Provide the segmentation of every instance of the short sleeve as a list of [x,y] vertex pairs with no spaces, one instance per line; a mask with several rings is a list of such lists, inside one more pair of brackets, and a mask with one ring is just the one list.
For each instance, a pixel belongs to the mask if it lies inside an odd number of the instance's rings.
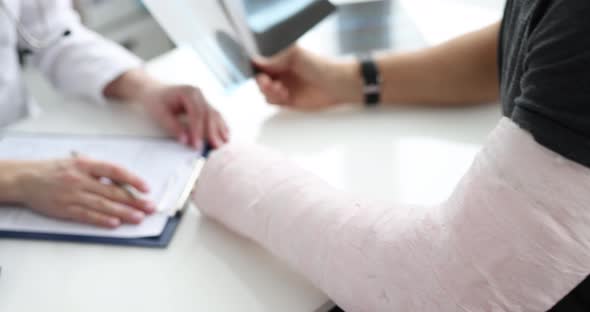
[[524,70],[520,83],[521,94],[515,100],[515,110],[510,117],[523,128],[531,132],[539,143],[572,160],[590,167],[590,2],[584,1],[560,0],[556,1],[537,1],[539,8],[530,17],[524,64]]

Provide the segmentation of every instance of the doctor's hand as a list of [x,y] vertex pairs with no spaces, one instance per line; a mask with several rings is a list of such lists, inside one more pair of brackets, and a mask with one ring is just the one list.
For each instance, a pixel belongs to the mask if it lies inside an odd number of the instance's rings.
[[229,140],[229,130],[221,115],[212,107],[208,103],[199,89],[189,85],[168,85],[155,80],[142,69],[138,68],[129,70],[113,80],[106,86],[103,92],[106,97],[129,103],[134,103],[142,105],[154,121],[181,143],[199,149],[203,147],[205,139],[214,148],[220,147]]
[[100,178],[107,178],[112,181],[129,184],[144,193],[148,191],[146,184],[139,178],[119,167],[106,163],[82,157],[69,159],[27,162],[19,165],[21,172],[19,182],[19,187],[21,194],[19,202],[37,212],[50,217],[98,226],[106,228],[115,228],[124,223],[133,224],[138,224],[149,214],[155,212],[155,205],[147,201],[133,198],[119,187],[101,182]]
[[254,64],[260,72],[256,77],[257,84],[269,103],[298,110],[319,110],[347,103],[362,103],[362,82],[360,74],[360,67],[356,61],[337,61],[316,55],[297,46],[294,46],[269,59],[255,59]]
[[197,149],[202,148],[205,140],[214,148],[218,148],[229,140],[229,130],[224,120],[217,110],[216,110],[209,105],[199,89],[189,85],[175,86],[159,85],[146,89],[140,100],[143,105],[152,118],[171,135],[183,144],[191,146]]

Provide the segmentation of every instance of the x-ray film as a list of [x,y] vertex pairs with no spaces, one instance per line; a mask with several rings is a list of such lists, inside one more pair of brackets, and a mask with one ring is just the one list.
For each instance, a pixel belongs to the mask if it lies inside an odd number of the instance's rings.
[[190,46],[202,59],[224,88],[230,89],[253,76],[252,56],[257,55],[270,56],[289,46],[308,30],[332,12],[334,8],[328,0],[176,0],[168,1],[144,0],[146,6],[175,42],[180,46]]

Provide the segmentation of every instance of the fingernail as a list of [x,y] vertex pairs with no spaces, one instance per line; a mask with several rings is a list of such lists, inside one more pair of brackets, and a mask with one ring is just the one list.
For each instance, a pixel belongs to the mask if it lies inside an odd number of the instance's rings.
[[181,144],[186,145],[188,144],[188,135],[187,137],[186,133],[182,133],[179,137],[178,139]]
[[140,222],[145,218],[145,214],[143,212],[139,211],[134,211],[131,216],[134,222]]
[[145,207],[147,211],[149,211],[151,213],[156,211],[157,209],[156,205],[154,203],[150,202],[148,202]]
[[108,221],[107,220],[109,226],[114,228],[120,226],[121,223],[119,219],[115,218],[109,218]]
[[[144,182],[139,180],[138,185],[135,189],[140,192],[143,193],[148,193],[149,191],[149,186]],[[135,198],[135,196],[137,194],[133,194]]]
[[197,150],[201,150],[203,146],[203,144],[201,140],[199,140],[195,142],[194,147]]

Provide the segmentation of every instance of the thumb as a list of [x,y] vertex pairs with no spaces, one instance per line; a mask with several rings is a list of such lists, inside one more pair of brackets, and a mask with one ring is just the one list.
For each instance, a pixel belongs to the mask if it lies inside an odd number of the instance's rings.
[[277,75],[289,70],[291,66],[296,55],[297,51],[299,47],[295,45],[288,48],[269,58],[255,56],[253,59],[253,64],[255,68],[261,72],[272,76]]

